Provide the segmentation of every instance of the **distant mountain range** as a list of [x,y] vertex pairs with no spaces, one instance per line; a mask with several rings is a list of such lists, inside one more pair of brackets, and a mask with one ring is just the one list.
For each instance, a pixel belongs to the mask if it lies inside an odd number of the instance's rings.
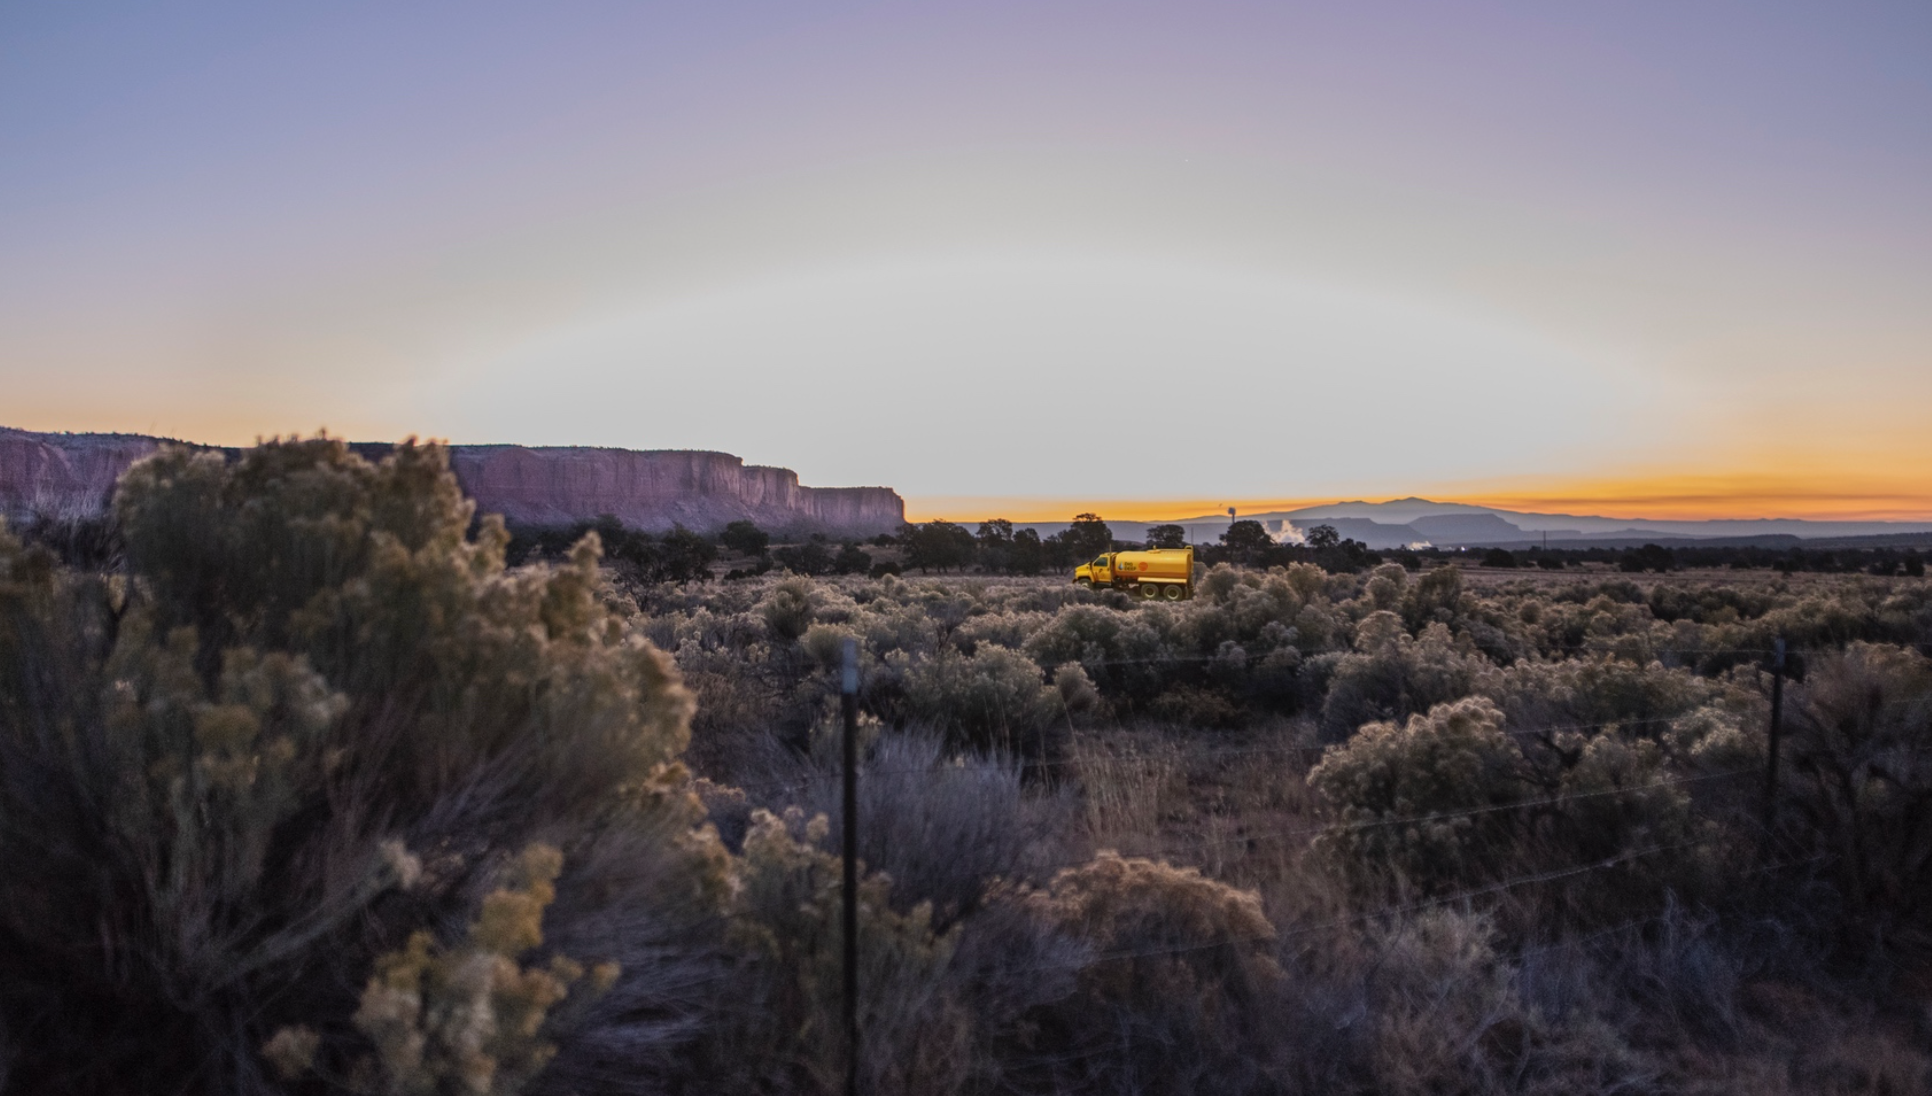
[[[1834,521],[1778,519],[1650,520],[1516,511],[1411,497],[1384,502],[1346,501],[1288,510],[1237,514],[1237,520],[1256,520],[1279,539],[1295,540],[1317,525],[1330,525],[1343,537],[1360,541],[1373,549],[1430,546],[1449,548],[1550,546],[1567,548],[1632,546],[1646,543],[1721,546],[1864,546],[1932,544],[1932,522]],[[1178,524],[1187,529],[1189,542],[1212,541],[1228,528],[1231,518],[1223,514],[1177,518],[1170,522],[1108,521],[1117,538],[1142,539],[1153,524]],[[1066,528],[1066,523],[1032,523],[1043,536]]]

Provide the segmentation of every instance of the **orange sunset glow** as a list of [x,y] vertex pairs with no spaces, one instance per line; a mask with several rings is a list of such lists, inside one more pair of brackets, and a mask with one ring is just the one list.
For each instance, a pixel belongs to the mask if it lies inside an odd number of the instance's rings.
[[[1492,485],[1461,484],[1417,492],[1432,501],[1523,511],[1634,519],[1671,520],[1789,518],[1809,520],[1922,522],[1932,518],[1932,477],[1907,473],[1891,477],[1739,474],[1690,474],[1519,481]],[[1241,514],[1282,511],[1341,501],[1343,496],[1289,498],[1177,499],[910,496],[907,500],[907,519],[967,521],[998,517],[1021,522],[1064,522],[1082,511],[1125,521],[1155,521],[1224,514],[1232,506]],[[1384,492],[1350,495],[1345,498],[1380,502],[1396,496]]]
[[[0,426],[42,431],[126,431],[232,445],[321,426],[350,439],[718,451],[795,471],[805,485],[888,485],[907,499],[910,518],[1060,520],[1090,510],[1132,521],[1404,496],[1606,516],[1932,521],[1932,143],[1916,31],[1813,50],[1844,27],[1718,17],[1662,36],[1643,18],[1573,12],[1546,19],[1411,12],[1403,36],[1362,14],[1149,12],[1095,39],[1100,14],[1023,20],[990,9],[826,19],[775,10],[761,34],[739,34],[695,12],[614,14],[586,38],[533,12],[453,30],[429,14],[393,25],[259,13],[219,32],[155,15],[70,14],[0,23],[16,47],[0,70]],[[516,81],[461,57],[519,58]],[[225,49],[231,29],[265,52]]]

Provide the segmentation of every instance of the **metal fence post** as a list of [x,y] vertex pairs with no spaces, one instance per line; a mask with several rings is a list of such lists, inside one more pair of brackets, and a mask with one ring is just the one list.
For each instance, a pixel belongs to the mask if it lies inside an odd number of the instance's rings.
[[858,663],[856,638],[847,637],[842,645],[841,703],[843,719],[843,874],[842,903],[843,969],[843,1019],[847,1040],[846,1096],[857,1096],[860,1046],[857,1002],[858,984],[857,859],[858,855],[857,766],[857,701]]
[[1774,642],[1772,696],[1768,737],[1767,760],[1762,810],[1766,840],[1770,838],[1775,818],[1782,725],[1782,707],[1783,685],[1786,669],[1786,641],[1780,636]]

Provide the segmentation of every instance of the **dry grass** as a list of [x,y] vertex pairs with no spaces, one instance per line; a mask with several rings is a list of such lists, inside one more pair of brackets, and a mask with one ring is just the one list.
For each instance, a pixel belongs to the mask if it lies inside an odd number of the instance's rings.
[[[0,920],[0,1091],[322,1093],[428,1085],[542,1092],[827,1092],[839,1087],[840,870],[834,655],[847,635],[861,648],[862,1068],[872,1091],[962,1093],[1909,1093],[1926,1091],[1932,992],[1922,921],[1927,673],[1912,647],[1932,644],[1932,594],[1924,583],[1819,575],[1380,571],[1368,576],[1216,569],[1193,602],[1153,605],[1073,590],[1058,578],[767,579],[638,591],[598,581],[588,545],[569,568],[501,573],[433,461],[381,483],[352,461],[309,470],[278,449],[243,489],[190,490],[217,465],[178,470],[173,503],[130,513],[136,582],[98,583],[6,545],[0,567],[0,848],[18,897]],[[1765,698],[1750,655],[1780,632],[1803,638],[1812,678],[1792,687],[1790,803],[1776,843],[1760,840],[1751,790],[1704,779],[1761,757]],[[226,948],[291,938],[302,958],[208,983]],[[207,515],[258,489],[270,519],[210,545]],[[534,844],[561,850],[562,868],[516,874],[515,853]],[[398,524],[391,538],[363,536],[366,512]],[[699,706],[684,750],[686,687]],[[683,687],[645,640],[675,657]]]

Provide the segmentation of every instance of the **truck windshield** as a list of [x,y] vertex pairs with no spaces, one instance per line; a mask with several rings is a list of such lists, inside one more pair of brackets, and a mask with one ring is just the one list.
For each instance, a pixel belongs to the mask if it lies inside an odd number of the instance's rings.
[[1092,566],[1097,567],[1106,567],[1108,563],[1107,557],[1103,556],[1098,558],[1093,562]]

